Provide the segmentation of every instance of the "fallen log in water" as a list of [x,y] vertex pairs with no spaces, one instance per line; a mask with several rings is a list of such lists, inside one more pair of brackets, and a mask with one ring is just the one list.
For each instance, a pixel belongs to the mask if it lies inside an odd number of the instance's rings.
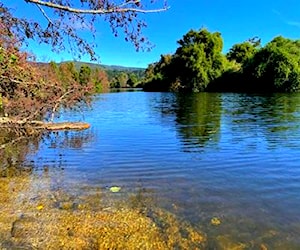
[[82,122],[57,122],[57,123],[38,121],[29,121],[25,120],[15,119],[4,117],[0,117],[0,129],[5,129],[12,130],[16,132],[16,138],[2,144],[0,142],[0,150],[1,150],[12,144],[18,143],[18,142],[31,136],[35,135],[41,131],[45,130],[48,131],[71,130],[84,130],[89,128],[90,124]]
[[23,128],[21,127],[43,130],[49,130],[53,131],[58,130],[84,130],[90,128],[90,124],[83,122],[53,122],[33,121],[22,120],[7,118],[8,117],[3,117],[1,118],[0,119],[0,127],[16,127]]
[[90,124],[81,122],[60,122],[58,123],[43,123],[41,126],[41,128],[48,130],[84,130],[90,128]]

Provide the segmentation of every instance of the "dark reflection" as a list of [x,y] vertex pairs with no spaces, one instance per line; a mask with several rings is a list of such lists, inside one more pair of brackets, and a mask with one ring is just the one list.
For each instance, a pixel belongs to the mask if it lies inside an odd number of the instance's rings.
[[33,168],[29,161],[25,166],[24,161],[26,160],[26,156],[30,153],[34,153],[38,150],[39,142],[42,137],[42,133],[34,132],[29,133],[25,130],[19,130],[5,129],[1,128],[0,131],[0,177],[8,177],[19,176],[24,173],[28,173],[32,172]]
[[[24,174],[32,173],[34,169],[42,168],[48,169],[50,166],[36,166],[33,160],[30,159],[30,154],[33,158],[40,148],[40,144],[49,149],[79,149],[84,147],[84,144],[88,143],[92,140],[93,136],[92,132],[88,131],[78,131],[50,132],[44,132],[44,133],[35,131],[34,133],[28,134],[26,131],[1,129],[0,134],[0,177],[8,177],[8,178]],[[62,155],[58,154],[55,160],[55,167],[62,167]]]
[[177,98],[178,108],[176,111],[176,120],[177,124],[176,125],[186,149],[187,150],[192,149],[198,146],[203,147],[208,141],[213,140],[217,141],[219,139],[218,137],[220,128],[221,116],[221,100],[219,94],[205,93],[196,93],[189,95],[178,95]]
[[224,108],[226,112],[232,120],[233,124],[235,124],[234,128],[238,134],[240,132],[246,135],[259,138],[266,141],[268,143],[269,147],[276,148],[284,146],[287,147],[297,147],[299,139],[298,133],[300,124],[299,122],[300,96],[297,94],[282,94],[260,95],[248,95],[230,94],[224,97],[224,103],[226,104]]
[[154,100],[155,103],[154,110],[158,111],[161,115],[162,123],[174,126],[174,122],[185,152],[191,152],[196,151],[203,147],[208,141],[217,141],[219,133],[220,127],[222,109],[220,93],[204,93],[182,94],[177,94],[163,93],[158,100]]
[[85,146],[84,145],[84,144],[89,143],[93,140],[93,134],[92,132],[88,130],[89,131],[70,131],[56,132],[52,133],[47,136],[47,142],[49,146],[49,148],[57,148],[68,149],[66,148],[73,149],[79,149]]

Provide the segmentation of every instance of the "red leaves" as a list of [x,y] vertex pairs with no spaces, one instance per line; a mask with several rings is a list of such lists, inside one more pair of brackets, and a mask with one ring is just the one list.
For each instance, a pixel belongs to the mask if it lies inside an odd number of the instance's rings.
[[0,92],[5,100],[4,105],[4,112],[10,117],[15,117],[19,119],[41,119],[50,117],[52,112],[57,111],[59,106],[70,107],[74,107],[81,101],[87,102],[91,93],[93,92],[93,85],[90,83],[83,86],[78,82],[76,70],[74,64],[70,63],[64,64],[59,67],[55,64],[47,64],[29,63],[27,54],[19,51],[14,42],[14,39],[7,36],[2,32],[0,39],[0,58]]

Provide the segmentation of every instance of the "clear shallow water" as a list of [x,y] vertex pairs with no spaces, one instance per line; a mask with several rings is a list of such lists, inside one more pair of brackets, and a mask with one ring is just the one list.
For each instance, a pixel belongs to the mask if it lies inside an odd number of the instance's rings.
[[[157,205],[167,209],[200,228],[206,233],[211,242],[222,241],[224,235],[235,242],[246,242],[247,246],[265,244],[272,249],[300,249],[300,94],[277,94],[266,96],[257,95],[200,93],[183,96],[169,93],[121,92],[98,95],[90,110],[85,110],[84,114],[64,113],[60,119],[65,120],[74,120],[83,119],[92,124],[89,131],[59,133],[58,140],[53,137],[44,140],[36,154],[29,157],[36,166],[58,169],[57,174],[61,181],[59,185],[71,188],[76,193],[83,187],[100,187],[121,186],[124,194],[147,189],[147,195],[153,196]],[[210,219],[217,216],[223,222],[217,227],[210,225]],[[211,243],[211,249],[218,248],[220,243]]]

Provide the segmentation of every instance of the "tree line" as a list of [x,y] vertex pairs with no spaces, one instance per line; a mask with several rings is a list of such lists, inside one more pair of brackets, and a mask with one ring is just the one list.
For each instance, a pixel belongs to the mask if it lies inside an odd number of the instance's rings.
[[159,61],[149,65],[145,72],[144,89],[147,91],[173,91],[196,92],[205,91],[226,92],[296,92],[300,90],[300,40],[294,40],[278,36],[264,46],[261,45],[261,40],[256,37],[247,40],[247,41],[233,45],[227,54],[222,53],[223,47],[223,40],[219,32],[210,32],[206,29],[200,29],[199,31],[191,30],[178,41],[178,48],[174,54],[161,55]]

